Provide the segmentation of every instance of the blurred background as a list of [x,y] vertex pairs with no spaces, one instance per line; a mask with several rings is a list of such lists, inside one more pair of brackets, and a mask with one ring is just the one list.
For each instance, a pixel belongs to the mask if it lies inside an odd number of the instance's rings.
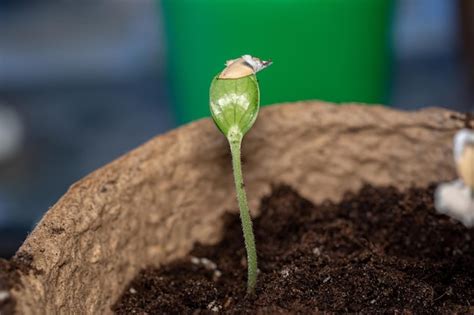
[[208,116],[207,92],[210,80],[223,66],[224,61],[247,53],[274,60],[274,66],[260,75],[263,104],[304,99],[320,99],[337,102],[352,101],[383,104],[400,109],[415,109],[431,106],[439,106],[465,112],[474,110],[473,80],[474,66],[474,1],[468,0],[235,0],[178,0],[64,1],[0,0],[0,257],[11,256],[43,213],[78,179],[156,135],[198,118]]

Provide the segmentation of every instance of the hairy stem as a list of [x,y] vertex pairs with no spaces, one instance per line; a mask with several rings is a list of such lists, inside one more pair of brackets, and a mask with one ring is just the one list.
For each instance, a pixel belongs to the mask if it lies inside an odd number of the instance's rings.
[[257,258],[255,242],[252,223],[244,185],[241,164],[241,146],[242,136],[239,132],[235,133],[230,132],[228,138],[231,150],[233,168],[233,172],[238,202],[240,211],[240,215],[242,226],[247,256],[248,277],[247,282],[247,293],[253,293],[255,288],[257,277]]

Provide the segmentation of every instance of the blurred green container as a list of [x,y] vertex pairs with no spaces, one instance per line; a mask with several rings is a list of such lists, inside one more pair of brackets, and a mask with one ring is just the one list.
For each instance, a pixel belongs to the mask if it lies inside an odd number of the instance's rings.
[[262,104],[311,99],[319,99],[336,102],[351,101],[374,103],[383,103],[387,95],[389,62],[389,33],[393,0],[162,0],[162,4],[167,42],[168,73],[172,88],[172,99],[178,120],[182,123],[209,116],[208,101],[209,85],[213,76],[223,69],[225,61],[247,54],[274,61],[274,65],[259,74]]

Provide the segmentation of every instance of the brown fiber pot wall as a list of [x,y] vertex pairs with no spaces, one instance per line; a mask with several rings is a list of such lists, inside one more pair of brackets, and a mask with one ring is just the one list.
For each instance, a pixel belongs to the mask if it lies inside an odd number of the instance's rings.
[[[21,313],[110,314],[110,306],[117,298],[124,285],[143,267],[150,264],[162,264],[186,254],[197,240],[206,243],[218,241],[221,230],[221,216],[225,210],[237,209],[234,192],[230,156],[226,141],[209,119],[204,119],[157,137],[78,182],[49,210],[18,251],[33,255],[33,266],[41,272],[22,274],[22,286],[12,292],[17,301],[16,310]],[[271,183],[286,183],[292,185],[306,197],[316,202],[326,199],[337,200],[345,191],[355,191],[365,182],[381,185],[393,185],[402,188],[412,185],[425,185],[434,181],[452,179],[455,175],[451,151],[452,136],[462,123],[450,118],[453,113],[439,109],[430,109],[417,112],[401,112],[378,106],[373,107],[353,105],[337,106],[320,102],[304,102],[263,108],[255,126],[246,137],[243,147],[244,173],[252,210],[257,208],[259,199],[269,191]]]

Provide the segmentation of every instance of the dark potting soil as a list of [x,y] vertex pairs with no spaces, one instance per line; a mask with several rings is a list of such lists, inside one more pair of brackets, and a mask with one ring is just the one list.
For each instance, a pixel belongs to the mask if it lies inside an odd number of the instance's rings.
[[26,274],[32,271],[39,274],[39,271],[33,269],[32,266],[33,257],[29,254],[24,252],[19,252],[10,260],[0,259],[0,314],[3,315],[14,314],[15,301],[10,293],[10,289],[20,285],[20,273]]
[[474,229],[470,230],[445,216],[436,214],[433,204],[434,186],[424,189],[410,189],[404,193],[392,188],[375,188],[367,185],[357,194],[347,194],[340,203],[325,202],[315,206],[286,185],[273,188],[272,194],[262,200],[260,216],[254,220],[260,271],[256,293],[250,296],[246,295],[246,261],[239,216],[227,213],[225,233],[221,242],[214,246],[196,244],[189,256],[159,268],[151,267],[141,271],[127,287],[113,309],[119,314],[151,314],[210,313],[215,311],[225,313],[271,314],[337,312],[389,313],[400,312],[433,314],[438,313],[474,313]]

